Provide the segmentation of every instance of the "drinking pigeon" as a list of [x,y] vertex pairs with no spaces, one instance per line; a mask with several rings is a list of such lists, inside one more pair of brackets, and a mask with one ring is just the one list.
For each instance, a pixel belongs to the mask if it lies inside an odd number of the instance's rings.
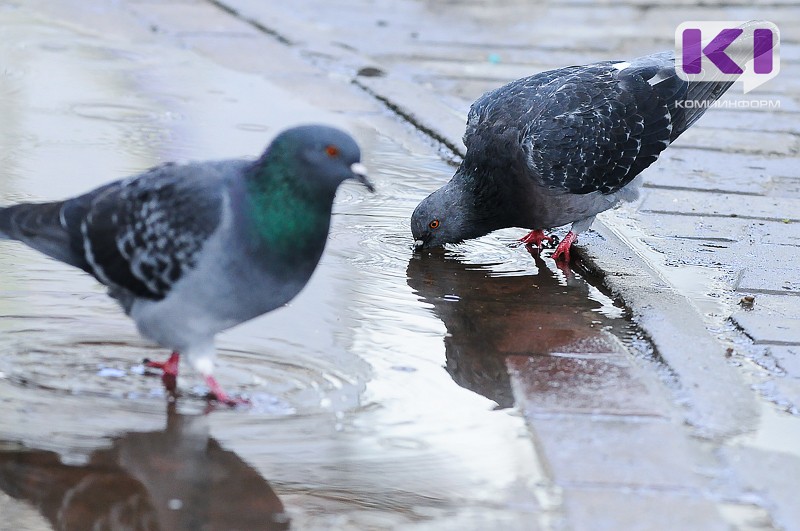
[[141,334],[174,352],[167,362],[149,364],[162,369],[164,385],[173,393],[181,354],[202,375],[217,401],[232,404],[238,401],[226,394],[212,375],[215,356],[214,337],[217,333],[284,305],[306,285],[320,258],[327,239],[334,196],[340,183],[353,178],[373,191],[360,160],[360,148],[347,133],[327,126],[311,125],[292,128],[279,134],[256,161],[228,160],[182,164],[168,163],[68,200],[35,204],[20,204],[0,209],[0,238],[16,239],[51,257],[83,269],[109,288],[109,293],[135,322]]
[[544,241],[554,241],[543,230],[571,223],[571,229],[558,245],[552,257],[569,261],[570,248],[579,234],[590,226],[596,215],[623,201],[636,199],[640,180],[635,178],[656,160],[661,152],[690,126],[733,84],[729,81],[687,82],[676,75],[674,53],[663,52],[627,61],[609,61],[548,71],[515,81],[483,95],[470,107],[464,140],[467,150],[462,163],[450,181],[423,200],[412,214],[411,229],[417,248],[435,247],[481,236],[503,227],[523,227],[532,231],[519,241],[541,248]]

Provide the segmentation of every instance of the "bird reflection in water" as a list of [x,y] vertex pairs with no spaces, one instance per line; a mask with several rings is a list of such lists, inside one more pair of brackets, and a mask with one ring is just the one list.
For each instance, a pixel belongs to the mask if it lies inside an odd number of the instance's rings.
[[514,406],[514,399],[506,361],[508,356],[545,356],[556,352],[575,351],[582,344],[596,343],[598,338],[610,334],[606,330],[614,320],[597,311],[604,305],[590,298],[590,284],[570,272],[566,277],[550,269],[537,251],[529,249],[536,265],[535,272],[501,273],[493,271],[494,264],[469,264],[451,252],[417,252],[412,255],[407,268],[408,284],[423,301],[433,305],[434,314],[445,324],[446,370],[457,384],[493,400],[502,408]]
[[96,529],[165,530],[289,530],[289,523],[280,500],[265,480],[233,452],[223,449],[217,441],[210,437],[207,417],[178,414],[170,403],[165,431],[131,432],[115,439],[111,447],[93,452],[85,464],[79,466],[64,464],[56,452],[28,449],[0,450],[0,488],[12,497],[30,502],[57,529],[66,531]]

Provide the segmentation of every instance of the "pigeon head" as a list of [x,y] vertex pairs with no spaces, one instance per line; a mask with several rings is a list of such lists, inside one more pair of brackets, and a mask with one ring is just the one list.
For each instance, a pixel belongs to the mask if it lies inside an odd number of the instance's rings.
[[347,133],[331,127],[316,125],[289,128],[275,138],[259,160],[252,165],[248,174],[244,215],[252,230],[255,245],[265,244],[270,248],[287,256],[294,254],[299,258],[315,265],[322,251],[329,230],[332,205],[338,186],[345,180],[354,179],[365,185],[370,191],[374,190],[360,161],[360,151],[355,141]]
[[288,129],[276,137],[266,151],[260,162],[268,164],[275,163],[292,169],[301,186],[314,190],[334,191],[345,180],[354,179],[366,186],[373,193],[375,188],[366,176],[366,169],[360,162],[360,149],[352,137],[343,131],[329,126],[308,125]]
[[447,243],[456,243],[485,234],[490,231],[482,232],[479,224],[472,223],[474,218],[469,208],[470,202],[463,200],[463,190],[453,186],[452,182],[437,190],[424,199],[415,209],[411,218],[411,229],[416,248],[427,248],[440,247]]

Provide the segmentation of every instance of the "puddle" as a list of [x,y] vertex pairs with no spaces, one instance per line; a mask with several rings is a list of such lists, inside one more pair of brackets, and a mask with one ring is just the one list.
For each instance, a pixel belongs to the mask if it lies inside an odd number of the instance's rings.
[[[491,398],[502,407],[511,407],[514,402],[506,362],[508,355],[542,356],[557,352],[592,353],[622,350],[618,337],[625,337],[632,331],[627,321],[620,319],[621,310],[578,276],[568,277],[536,255],[530,256],[520,249],[510,250],[506,253],[494,253],[493,259],[501,259],[500,263],[479,264],[464,256],[481,256],[480,251],[474,255],[467,248],[457,252],[446,252],[445,256],[423,255],[412,258],[408,266],[408,283],[422,299],[433,307],[433,312],[445,325],[446,369],[458,384]],[[509,242],[501,241],[471,243],[469,247],[491,246],[502,250]],[[590,287],[593,297],[603,302],[589,299]]]
[[178,414],[173,403],[166,414],[165,428],[158,430],[128,432],[109,440],[109,445],[78,458],[51,451],[26,448],[13,441],[0,441],[0,486],[10,494],[35,506],[55,529],[225,529],[280,530],[289,529],[289,519],[279,498],[266,480],[235,453],[224,449],[209,433],[208,416]]
[[753,433],[740,436],[732,443],[768,451],[785,453],[800,458],[800,449],[796,443],[800,438],[800,425],[796,416],[779,410],[772,404],[762,403],[760,418],[760,423],[757,430]]
[[648,243],[648,239],[657,237],[645,237],[643,231],[636,225],[636,221],[630,217],[617,216],[607,226],[651,267],[658,276],[666,283],[682,293],[688,294],[688,300],[704,318],[707,325],[719,329],[730,312],[726,310],[731,306],[733,299],[732,295],[726,295],[729,291],[729,279],[733,273],[722,270],[716,266],[692,262],[693,256],[684,256],[680,258],[673,256],[666,256]]
[[[337,197],[330,241],[323,260],[309,285],[288,307],[220,335],[218,379],[232,392],[253,396],[254,408],[205,414],[204,390],[195,376],[187,373],[178,383],[187,393],[167,415],[159,379],[142,375],[142,358],[161,359],[167,354],[139,338],[131,324],[91,278],[12,243],[0,243],[0,442],[0,489],[33,504],[56,528],[74,517],[81,528],[116,517],[173,528],[196,528],[223,520],[225,508],[248,507],[265,522],[282,528],[284,511],[297,529],[362,528],[480,528],[499,524],[509,529],[527,529],[557,506],[523,420],[516,410],[504,360],[506,356],[540,356],[554,351],[589,352],[633,335],[622,310],[578,275],[571,276],[509,244],[521,234],[509,230],[432,255],[414,255],[407,220],[417,202],[453,172],[431,149],[413,150],[369,129],[361,131],[366,161],[379,193],[370,197],[358,185],[345,185]],[[5,164],[0,202],[66,197],[163,161],[257,155],[276,131],[296,122],[349,123],[343,117],[326,113],[257,77],[229,71],[188,52],[166,50],[147,40],[133,44],[118,36],[113,43],[27,13],[23,7],[0,11],[3,63],[18,65],[13,75],[0,77],[3,112],[9,111],[0,139]],[[226,487],[228,478],[250,490],[240,497]],[[77,485],[86,486],[71,506],[65,495]],[[10,471],[1,463],[15,463],[21,467]]]

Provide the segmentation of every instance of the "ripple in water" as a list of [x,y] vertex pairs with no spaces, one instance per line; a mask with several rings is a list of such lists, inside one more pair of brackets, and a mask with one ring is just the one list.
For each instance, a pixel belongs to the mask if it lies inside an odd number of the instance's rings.
[[157,121],[161,118],[161,114],[148,108],[122,104],[98,102],[96,103],[85,103],[73,105],[72,112],[81,117],[102,120],[117,123],[121,122],[134,123],[146,123]]

